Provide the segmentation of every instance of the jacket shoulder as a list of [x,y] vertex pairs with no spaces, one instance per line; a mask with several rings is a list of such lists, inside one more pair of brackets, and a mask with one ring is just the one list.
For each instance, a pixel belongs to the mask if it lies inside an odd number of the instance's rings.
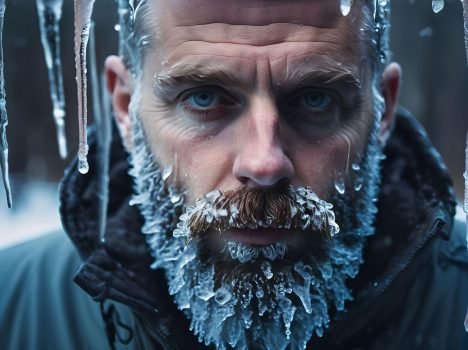
[[452,232],[449,241],[441,244],[440,252],[439,252],[442,264],[442,266],[447,267],[449,266],[453,268],[464,270],[464,276],[468,271],[468,257],[467,234],[466,222],[457,216],[454,221]]
[[76,285],[72,281],[73,275],[81,264],[81,260],[73,246],[64,233],[56,232],[0,251],[0,315],[0,349],[101,349],[106,347],[105,343],[99,341],[103,333],[102,321],[100,317],[98,305]]

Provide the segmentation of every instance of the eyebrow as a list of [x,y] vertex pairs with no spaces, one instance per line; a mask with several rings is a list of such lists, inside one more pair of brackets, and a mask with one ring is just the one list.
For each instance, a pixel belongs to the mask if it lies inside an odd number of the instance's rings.
[[197,84],[227,86],[246,87],[249,85],[233,73],[221,69],[213,68],[208,68],[208,69],[196,66],[186,65],[178,66],[165,73],[155,76],[153,87],[154,93],[158,96],[167,96],[173,90],[183,85],[190,85]]
[[361,88],[362,84],[357,71],[352,68],[330,59],[321,59],[313,65],[303,65],[293,68],[288,67],[282,84],[286,85],[299,83],[300,84],[311,83],[309,82],[324,84],[322,85],[337,84],[343,84],[352,88]]
[[[219,68],[207,68],[201,65],[184,64],[175,67],[165,73],[160,74],[154,77],[153,90],[156,96],[168,98],[172,91],[178,90],[183,85],[189,86],[194,84],[213,85],[251,89],[253,82],[249,82],[240,78],[233,72]],[[324,85],[333,84],[342,84],[351,88],[361,88],[361,82],[357,74],[350,68],[330,60],[324,62],[321,60],[320,64],[303,65],[293,68],[288,67],[286,72],[279,85],[289,86],[298,84],[302,85],[311,84],[320,84]]]

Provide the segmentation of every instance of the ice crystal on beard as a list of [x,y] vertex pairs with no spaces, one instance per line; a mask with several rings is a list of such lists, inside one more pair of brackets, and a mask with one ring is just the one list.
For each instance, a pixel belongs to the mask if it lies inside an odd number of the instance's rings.
[[[214,224],[219,221],[218,230],[226,230],[230,228],[255,229],[264,227],[285,228],[289,229],[292,228],[304,231],[311,231],[320,232],[326,228],[331,238],[339,232],[339,227],[336,222],[332,204],[320,199],[309,187],[299,187],[295,189],[291,188],[293,197],[292,201],[290,214],[286,221],[278,224],[273,222],[273,218],[266,218],[265,222],[248,220],[246,222],[237,220],[239,212],[236,203],[230,204],[229,208],[220,207],[223,197],[223,193],[218,190],[212,191],[196,201],[194,205],[188,206],[180,218],[176,229],[173,233],[174,237],[185,237],[189,239],[193,238],[190,227],[190,222],[194,219],[205,222],[209,224]],[[284,255],[286,250],[284,245],[279,245],[275,247],[267,247],[264,249],[257,249],[250,245],[238,245],[231,243],[227,245],[227,249],[233,258],[238,257],[244,262],[252,260],[259,256],[263,256],[273,260]],[[291,226],[293,217],[295,225]]]
[[264,275],[267,279],[271,279],[273,276],[271,264],[267,261],[263,261],[261,264],[261,269]]
[[232,241],[228,241],[226,244],[226,248],[230,255],[233,260],[237,260],[241,263],[246,263],[254,260],[261,256],[265,257],[269,260],[273,261],[277,259],[282,259],[286,253],[287,249],[287,245],[283,242],[276,242],[276,243],[264,246],[255,246]]

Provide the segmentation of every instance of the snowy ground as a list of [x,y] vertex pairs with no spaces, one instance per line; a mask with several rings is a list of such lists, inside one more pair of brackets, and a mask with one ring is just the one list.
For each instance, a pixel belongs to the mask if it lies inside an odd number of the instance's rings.
[[27,182],[12,178],[13,206],[12,210],[7,208],[3,187],[0,187],[0,249],[27,240],[31,239],[60,228],[61,226],[58,211],[58,198],[57,194],[58,184],[38,181],[31,182]]

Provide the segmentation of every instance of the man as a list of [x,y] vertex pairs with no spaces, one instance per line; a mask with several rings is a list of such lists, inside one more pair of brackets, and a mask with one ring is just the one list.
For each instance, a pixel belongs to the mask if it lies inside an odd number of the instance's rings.
[[[79,175],[73,163],[61,185],[61,212],[64,226],[82,259],[62,236],[56,235],[3,252],[2,260],[16,268],[15,277],[7,277],[6,264],[2,264],[1,277],[7,287],[1,297],[1,349],[101,349],[106,348],[165,349],[465,349],[468,343],[462,324],[468,303],[467,260],[462,224],[453,222],[455,203],[448,172],[420,126],[405,111],[395,114],[401,73],[398,64],[388,62],[388,6],[356,1],[347,17],[342,14],[338,1],[322,0],[279,1],[151,0],[139,2],[133,15],[122,10],[122,57],[108,57],[106,71],[118,132],[112,143],[109,218],[104,243],[99,243],[98,234],[95,174]],[[97,302],[67,281],[81,263],[74,281]]]

